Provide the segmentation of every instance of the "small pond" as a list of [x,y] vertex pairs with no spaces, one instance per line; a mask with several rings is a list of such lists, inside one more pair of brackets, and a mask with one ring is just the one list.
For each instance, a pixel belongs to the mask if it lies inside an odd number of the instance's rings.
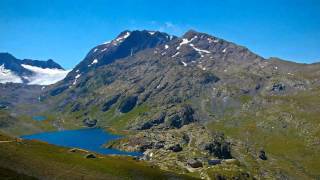
[[45,116],[33,116],[32,119],[38,121],[43,121],[47,119]]
[[111,134],[101,129],[97,128],[93,128],[91,129],[69,130],[50,132],[41,133],[37,134],[22,136],[21,138],[25,139],[34,140],[40,140],[52,144],[59,146],[74,148],[79,148],[83,149],[102,154],[110,154],[123,155],[138,156],[143,155],[139,152],[127,152],[114,149],[107,149],[102,146],[109,141],[121,138],[121,136]]

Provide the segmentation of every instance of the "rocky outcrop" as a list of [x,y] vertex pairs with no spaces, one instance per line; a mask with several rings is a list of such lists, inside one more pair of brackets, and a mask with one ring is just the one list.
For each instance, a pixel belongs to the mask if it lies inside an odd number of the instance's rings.
[[113,105],[117,102],[121,95],[122,94],[118,94],[113,96],[108,100],[108,101],[104,103],[102,108],[101,111],[105,112],[109,110],[111,107]]
[[211,154],[216,157],[220,159],[228,159],[232,158],[231,151],[231,144],[228,142],[226,142],[223,135],[217,135],[214,139],[212,143],[210,143],[205,146],[205,150],[206,150]]
[[76,112],[80,110],[81,105],[79,103],[75,104],[71,109],[71,112]]
[[153,148],[155,149],[159,149],[164,148],[165,142],[166,141],[160,141],[155,143]]
[[180,128],[185,125],[195,122],[196,120],[194,116],[194,111],[190,105],[184,105],[180,110],[180,111],[170,117],[169,121],[170,123],[170,127],[175,128]]
[[69,88],[67,87],[69,86],[60,86],[62,87],[57,87],[54,89],[50,91],[50,95],[52,96],[56,96],[60,94]]
[[220,80],[219,77],[218,77],[211,73],[207,73],[207,72],[203,74],[200,78],[200,83],[203,84],[208,84],[214,82],[216,82]]
[[96,158],[96,155],[91,153],[86,155],[85,154],[85,158],[89,159],[93,159]]
[[132,110],[136,105],[138,98],[137,96],[130,96],[128,97],[122,101],[119,107],[119,111],[123,113],[126,113]]
[[286,88],[286,86],[282,83],[275,83],[277,84],[273,84],[272,89],[272,91],[276,92],[280,92],[285,90]]
[[190,136],[189,138],[188,134],[183,134],[182,139],[182,144],[188,144],[190,141]]
[[183,148],[179,145],[181,144],[178,144],[174,145],[168,148],[170,150],[174,152],[179,152],[183,150]]
[[152,149],[154,144],[153,142],[147,142],[143,143],[141,146],[140,144],[139,150],[140,152],[144,152],[148,149]]
[[166,115],[167,114],[163,112],[157,115],[156,116],[155,118],[149,121],[145,122],[142,126],[137,129],[140,130],[144,130],[149,129],[160,124],[164,123]]

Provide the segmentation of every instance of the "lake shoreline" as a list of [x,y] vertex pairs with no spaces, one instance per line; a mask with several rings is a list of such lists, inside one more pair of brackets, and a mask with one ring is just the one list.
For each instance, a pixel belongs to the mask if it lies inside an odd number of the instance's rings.
[[97,128],[82,128],[84,129],[52,131],[21,136],[19,137],[25,140],[35,140],[39,141],[58,146],[74,149],[82,149],[91,152],[106,155],[119,155],[124,156],[122,155],[137,157],[141,156],[143,154],[140,152],[132,152],[122,151],[117,149],[113,149],[105,148],[104,145],[109,142],[122,138],[123,136],[110,133],[105,129]]

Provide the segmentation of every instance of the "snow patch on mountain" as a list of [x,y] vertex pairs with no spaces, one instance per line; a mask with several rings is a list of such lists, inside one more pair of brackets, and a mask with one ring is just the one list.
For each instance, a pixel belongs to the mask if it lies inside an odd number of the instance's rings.
[[76,85],[78,78],[82,77],[81,76],[81,74],[77,74],[75,77],[73,84],[74,85]]
[[96,59],[95,58],[91,64],[92,65],[98,63],[98,60]]
[[112,42],[110,40],[103,43],[104,44],[108,44]]
[[103,49],[100,51],[103,52],[107,50],[108,48],[107,47]]
[[179,50],[183,44],[184,45],[191,43],[194,39],[198,38],[198,36],[195,36],[189,40],[185,38],[182,39],[182,41],[176,49]]
[[23,64],[22,65],[23,67],[33,72],[33,75],[31,76],[25,76],[24,78],[28,80],[29,81],[28,84],[31,85],[36,85],[34,84],[41,85],[48,85],[53,84],[65,78],[65,77],[69,72],[69,70],[55,69],[46,68],[42,68],[34,66]]
[[112,41],[113,44],[116,45],[119,43],[122,43],[125,39],[129,37],[131,33],[130,32],[126,32],[125,34]]
[[191,47],[201,55],[201,57],[204,57],[203,53],[205,53],[210,54],[211,52],[206,50],[200,49],[194,46],[194,44],[190,44]]
[[211,52],[206,50],[200,49],[195,47],[194,44],[190,44],[191,47],[195,50],[202,53],[206,53],[210,54]]
[[179,52],[178,52],[171,57],[175,57],[181,53]]
[[5,68],[4,64],[3,63],[0,67],[0,83],[10,83],[8,82],[17,83],[21,83],[23,82],[21,78],[13,72],[10,70]]

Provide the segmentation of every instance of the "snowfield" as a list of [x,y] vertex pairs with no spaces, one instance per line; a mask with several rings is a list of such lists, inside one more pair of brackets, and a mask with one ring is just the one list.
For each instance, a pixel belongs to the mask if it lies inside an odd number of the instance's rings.
[[65,78],[66,76],[70,71],[71,70],[54,69],[46,68],[42,68],[34,66],[23,64],[22,65],[23,67],[33,72],[34,73],[33,75],[28,77],[23,77],[29,81],[28,84],[33,85],[48,85],[53,84]]
[[5,69],[4,65],[1,65],[0,68],[0,83],[6,83],[10,82],[15,83],[21,83],[23,82],[21,78],[13,72],[11,70],[7,69]]

